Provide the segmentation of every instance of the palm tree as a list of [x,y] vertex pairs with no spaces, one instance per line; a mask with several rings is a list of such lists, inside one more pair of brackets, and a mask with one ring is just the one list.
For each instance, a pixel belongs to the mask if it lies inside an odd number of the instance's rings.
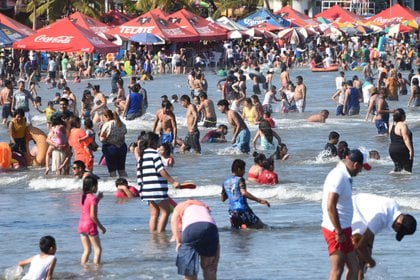
[[[66,15],[67,15],[70,10],[70,2],[69,0],[65,1],[61,0],[33,0],[28,3],[27,8],[27,12],[30,12],[29,18],[32,22],[34,31],[37,27],[37,21],[33,19],[37,19],[41,16],[47,16],[47,24],[61,18]],[[98,18],[100,14],[104,11],[104,0],[73,0],[71,2],[71,6],[75,8],[82,13],[93,17]]]
[[145,12],[158,8],[162,9],[164,11],[169,12],[173,12],[179,9],[184,8],[189,8],[191,4],[191,0],[181,0],[174,2],[176,1],[170,0],[138,0],[135,5],[136,9],[136,10],[140,11]]
[[232,13],[234,17],[235,15],[235,10],[240,8],[245,7],[246,11],[249,12],[254,11],[258,5],[260,1],[261,0],[221,0],[220,3],[221,4],[218,8],[216,12],[214,13],[214,17],[217,18],[221,16],[222,12],[228,10],[228,9],[232,9]]

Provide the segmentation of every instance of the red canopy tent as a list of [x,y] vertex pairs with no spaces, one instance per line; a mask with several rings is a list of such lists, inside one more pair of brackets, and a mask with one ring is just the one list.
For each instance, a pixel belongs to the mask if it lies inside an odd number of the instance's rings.
[[104,23],[96,19],[90,17],[79,12],[75,12],[69,16],[70,20],[78,25],[95,33],[99,35],[107,32],[111,27]]
[[117,10],[109,10],[103,17],[104,21],[109,25],[113,27],[118,26],[122,24],[124,24],[131,20],[132,18],[121,12]]
[[389,8],[375,15],[367,20],[369,22],[374,22],[379,23],[383,25],[389,25],[401,23],[405,20],[414,20],[418,22],[420,22],[420,13],[417,12],[406,7],[404,7],[397,3]]
[[289,6],[284,6],[279,10],[273,13],[279,15],[284,18],[299,26],[315,25],[319,23],[313,19],[305,14],[295,10]]
[[208,21],[204,18],[197,15],[185,9],[181,9],[176,12],[169,15],[168,20],[173,23],[175,23],[183,28],[185,28],[190,31],[198,33],[200,40],[226,40],[228,31],[222,27],[218,25]]
[[67,18],[64,18],[36,31],[37,32],[13,44],[13,49],[18,49],[53,52],[79,52],[79,51],[91,53],[95,52],[106,53],[116,52],[120,49],[118,46],[100,37],[94,33],[77,25]]
[[19,33],[25,37],[30,35],[34,33],[35,31],[23,24],[15,20],[10,18],[5,15],[0,13],[0,23],[1,23]]
[[342,23],[347,22],[364,21],[365,19],[364,17],[360,16],[349,11],[344,9],[338,5],[335,5],[330,8],[314,16],[314,18],[318,18],[321,17],[329,21],[337,21]]
[[134,35],[140,33],[151,33],[160,37],[169,42],[190,42],[199,41],[200,37],[195,30],[187,30],[168,20],[167,15],[161,10],[157,8],[127,22],[108,31],[108,34],[113,35],[117,35],[127,40]]

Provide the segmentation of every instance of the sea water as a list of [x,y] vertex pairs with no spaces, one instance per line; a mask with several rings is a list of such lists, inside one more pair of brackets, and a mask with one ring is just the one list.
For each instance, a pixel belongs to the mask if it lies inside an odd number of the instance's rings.
[[[210,206],[220,232],[221,254],[218,271],[218,279],[327,279],[330,266],[325,242],[320,230],[322,186],[326,175],[337,164],[337,160],[325,160],[320,155],[331,131],[340,132],[340,139],[348,142],[350,149],[359,148],[365,151],[376,150],[380,152],[381,160],[369,160],[373,170],[360,173],[354,180],[354,193],[367,192],[394,198],[400,203],[403,212],[409,212],[420,220],[419,164],[416,155],[412,174],[390,174],[394,167],[388,153],[389,138],[377,135],[374,123],[363,121],[367,107],[362,103],[360,116],[344,117],[335,117],[335,103],[331,101],[337,73],[312,73],[307,69],[293,69],[290,74],[293,81],[297,75],[302,75],[307,88],[307,104],[305,113],[274,114],[276,130],[289,148],[290,158],[286,161],[276,161],[275,170],[279,176],[280,184],[273,186],[247,185],[251,193],[270,202],[271,208],[249,201],[251,208],[270,228],[262,230],[231,231],[227,212],[228,203],[221,202],[219,196],[223,180],[230,175],[231,162],[237,158],[245,160],[249,169],[253,162],[252,156],[238,153],[230,146],[231,130],[227,136],[228,144],[202,144],[202,155],[175,153],[175,166],[167,171],[180,182],[189,181],[196,183],[198,187],[193,190],[170,190],[170,195],[178,202],[190,198],[201,199]],[[100,236],[103,248],[102,263],[100,267],[88,266],[84,268],[80,265],[82,248],[77,230],[80,210],[79,206],[81,181],[68,177],[45,176],[42,168],[32,167],[24,171],[0,173],[0,274],[3,278],[19,261],[38,253],[38,243],[41,236],[50,234],[56,238],[58,259],[54,275],[56,279],[183,279],[176,274],[175,259],[175,244],[170,241],[171,237],[169,225],[166,234],[151,234],[148,230],[149,211],[147,203],[135,199],[119,205],[112,194],[115,190],[114,179],[108,177],[106,167],[96,165],[94,172],[100,176],[99,190],[105,194],[99,205],[99,218],[108,231]],[[419,279],[418,257],[420,248],[420,234],[405,237],[402,242],[395,241],[395,232],[382,232],[375,237],[374,256],[378,265],[367,272],[367,279]],[[139,120],[125,121],[128,131],[126,143],[135,142],[140,130],[152,129],[156,110],[160,107],[160,95],[190,94],[185,75],[157,75],[153,81],[141,82],[147,90],[150,104],[146,115]],[[407,123],[413,134],[415,150],[419,151],[420,112],[410,108],[407,112]],[[103,92],[108,95],[110,91],[110,79],[97,79],[69,85],[77,96],[79,107],[82,92],[88,82],[100,85]],[[222,97],[216,88],[217,76],[210,71],[205,73],[209,84],[209,97],[216,103]],[[331,115],[326,124],[305,122],[308,116],[323,109],[328,109]],[[175,103],[180,138],[186,135],[185,109]],[[130,184],[135,185],[135,160],[132,154],[127,155],[127,170]],[[42,84],[38,91],[43,100],[43,105],[53,98],[55,91]],[[45,116],[31,109],[35,126],[46,129]],[[390,108],[406,107],[408,96],[400,96],[400,101],[389,101]],[[2,127],[0,131],[0,141],[9,142],[6,128]],[[228,124],[225,116],[218,113],[218,123]],[[346,79],[362,73],[346,72]],[[250,129],[253,137],[258,128],[251,124]],[[274,85],[279,85],[279,73],[274,78]],[[95,155],[95,163],[101,158],[99,150]],[[201,137],[208,129],[200,127]],[[253,87],[248,80],[248,90]]]

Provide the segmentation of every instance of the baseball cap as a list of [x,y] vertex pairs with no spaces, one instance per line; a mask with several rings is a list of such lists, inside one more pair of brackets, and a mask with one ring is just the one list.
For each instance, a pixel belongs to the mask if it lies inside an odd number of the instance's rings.
[[417,224],[416,219],[412,216],[408,214],[404,214],[404,217],[400,226],[400,228],[396,235],[396,239],[399,241],[401,241],[404,236],[413,234],[416,230],[416,226]]
[[367,170],[371,170],[371,166],[368,164],[367,159],[367,155],[363,153],[359,150],[358,149],[354,149],[349,152],[348,159],[352,161],[353,162],[357,162],[362,164],[364,169]]

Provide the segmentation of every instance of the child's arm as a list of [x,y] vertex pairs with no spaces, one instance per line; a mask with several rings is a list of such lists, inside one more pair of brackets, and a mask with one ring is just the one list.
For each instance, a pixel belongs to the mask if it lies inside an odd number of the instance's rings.
[[253,195],[246,190],[245,180],[242,177],[240,183],[240,189],[241,195],[247,198],[255,201],[261,204],[264,204],[270,207],[270,205],[268,201],[263,199],[258,198]]
[[163,169],[159,172],[160,174],[160,175],[168,181],[174,188],[178,188],[180,185],[180,183],[174,180],[165,169]]
[[84,135],[86,136],[81,137],[78,139],[79,141],[80,142],[87,139],[89,137],[91,137],[87,134]]
[[106,231],[106,229],[100,222],[97,216],[97,205],[93,204],[90,208],[90,216],[92,220],[101,230],[104,235]]
[[51,280],[53,275],[54,269],[56,264],[57,258],[56,260],[55,256],[51,263],[47,273],[46,280]]
[[30,264],[34,256],[33,256],[29,258],[18,262],[18,266],[21,266],[23,268],[25,265]]

